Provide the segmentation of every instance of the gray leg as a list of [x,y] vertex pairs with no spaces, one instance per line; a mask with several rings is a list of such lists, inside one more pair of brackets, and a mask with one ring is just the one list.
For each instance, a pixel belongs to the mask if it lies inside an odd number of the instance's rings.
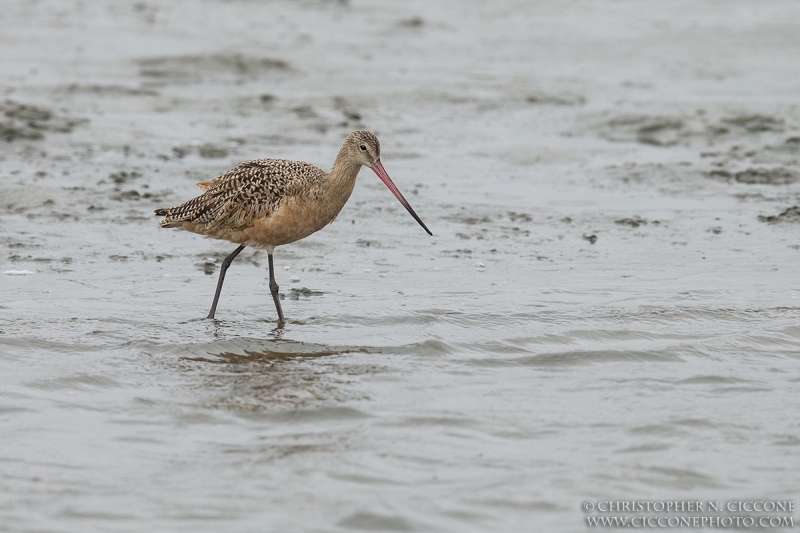
[[268,253],[269,275],[269,284],[271,293],[275,304],[279,319],[278,323],[278,327],[283,327],[285,323],[285,320],[280,303],[278,292],[279,288],[275,280],[274,273],[273,253]]
[[220,295],[226,272],[232,262],[235,258],[245,247],[245,245],[240,245],[237,249],[225,258],[222,263],[220,274],[214,299],[209,313],[207,317],[209,320],[214,318],[216,309]]

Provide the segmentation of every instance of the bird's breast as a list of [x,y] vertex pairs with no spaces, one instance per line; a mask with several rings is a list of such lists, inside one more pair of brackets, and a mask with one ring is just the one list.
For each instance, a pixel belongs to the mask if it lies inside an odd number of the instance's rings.
[[256,221],[251,231],[252,237],[269,245],[276,246],[290,243],[304,238],[323,228],[334,220],[346,202],[346,197],[343,202],[334,198],[320,199],[312,197],[293,197],[284,199],[273,213]]

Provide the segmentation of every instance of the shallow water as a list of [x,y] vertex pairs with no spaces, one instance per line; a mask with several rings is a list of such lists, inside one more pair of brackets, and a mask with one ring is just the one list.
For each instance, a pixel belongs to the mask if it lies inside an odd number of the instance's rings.
[[[675,2],[657,9],[636,2],[490,3],[262,2],[6,2],[0,19],[1,79],[0,150],[0,264],[0,439],[0,531],[584,531],[586,500],[720,500],[751,498],[797,500],[800,468],[798,226],[787,209],[800,203],[799,6],[792,2]],[[329,166],[347,132],[368,128],[382,139],[383,163],[435,236],[430,238],[367,170],[336,223],[304,241],[278,249],[275,258],[288,326],[276,330],[264,252],[244,251],[229,270],[216,321],[205,321],[221,261],[235,246],[157,227],[152,209],[177,204],[200,191],[193,186],[245,159],[280,156]]]

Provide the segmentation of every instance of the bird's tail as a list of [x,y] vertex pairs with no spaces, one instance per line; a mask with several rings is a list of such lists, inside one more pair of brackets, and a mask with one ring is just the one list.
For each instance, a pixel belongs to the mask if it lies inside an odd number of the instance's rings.
[[159,227],[164,228],[180,227],[183,221],[177,221],[172,218],[170,211],[174,208],[161,208],[154,211],[156,216],[163,216],[167,217],[159,222]]
[[157,209],[154,211],[156,216],[166,216],[158,225],[163,228],[182,227],[185,222],[207,223],[212,219],[207,216],[210,211],[213,214],[212,210],[214,197],[209,197],[207,193],[196,198],[190,200],[178,206],[174,207]]

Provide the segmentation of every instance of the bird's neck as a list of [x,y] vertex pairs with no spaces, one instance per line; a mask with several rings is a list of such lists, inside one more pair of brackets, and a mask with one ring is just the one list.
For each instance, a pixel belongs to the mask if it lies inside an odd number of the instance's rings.
[[361,168],[361,164],[353,162],[346,150],[344,146],[338,154],[333,167],[328,176],[328,187],[335,189],[343,189],[348,191],[347,196],[352,192],[356,178]]

